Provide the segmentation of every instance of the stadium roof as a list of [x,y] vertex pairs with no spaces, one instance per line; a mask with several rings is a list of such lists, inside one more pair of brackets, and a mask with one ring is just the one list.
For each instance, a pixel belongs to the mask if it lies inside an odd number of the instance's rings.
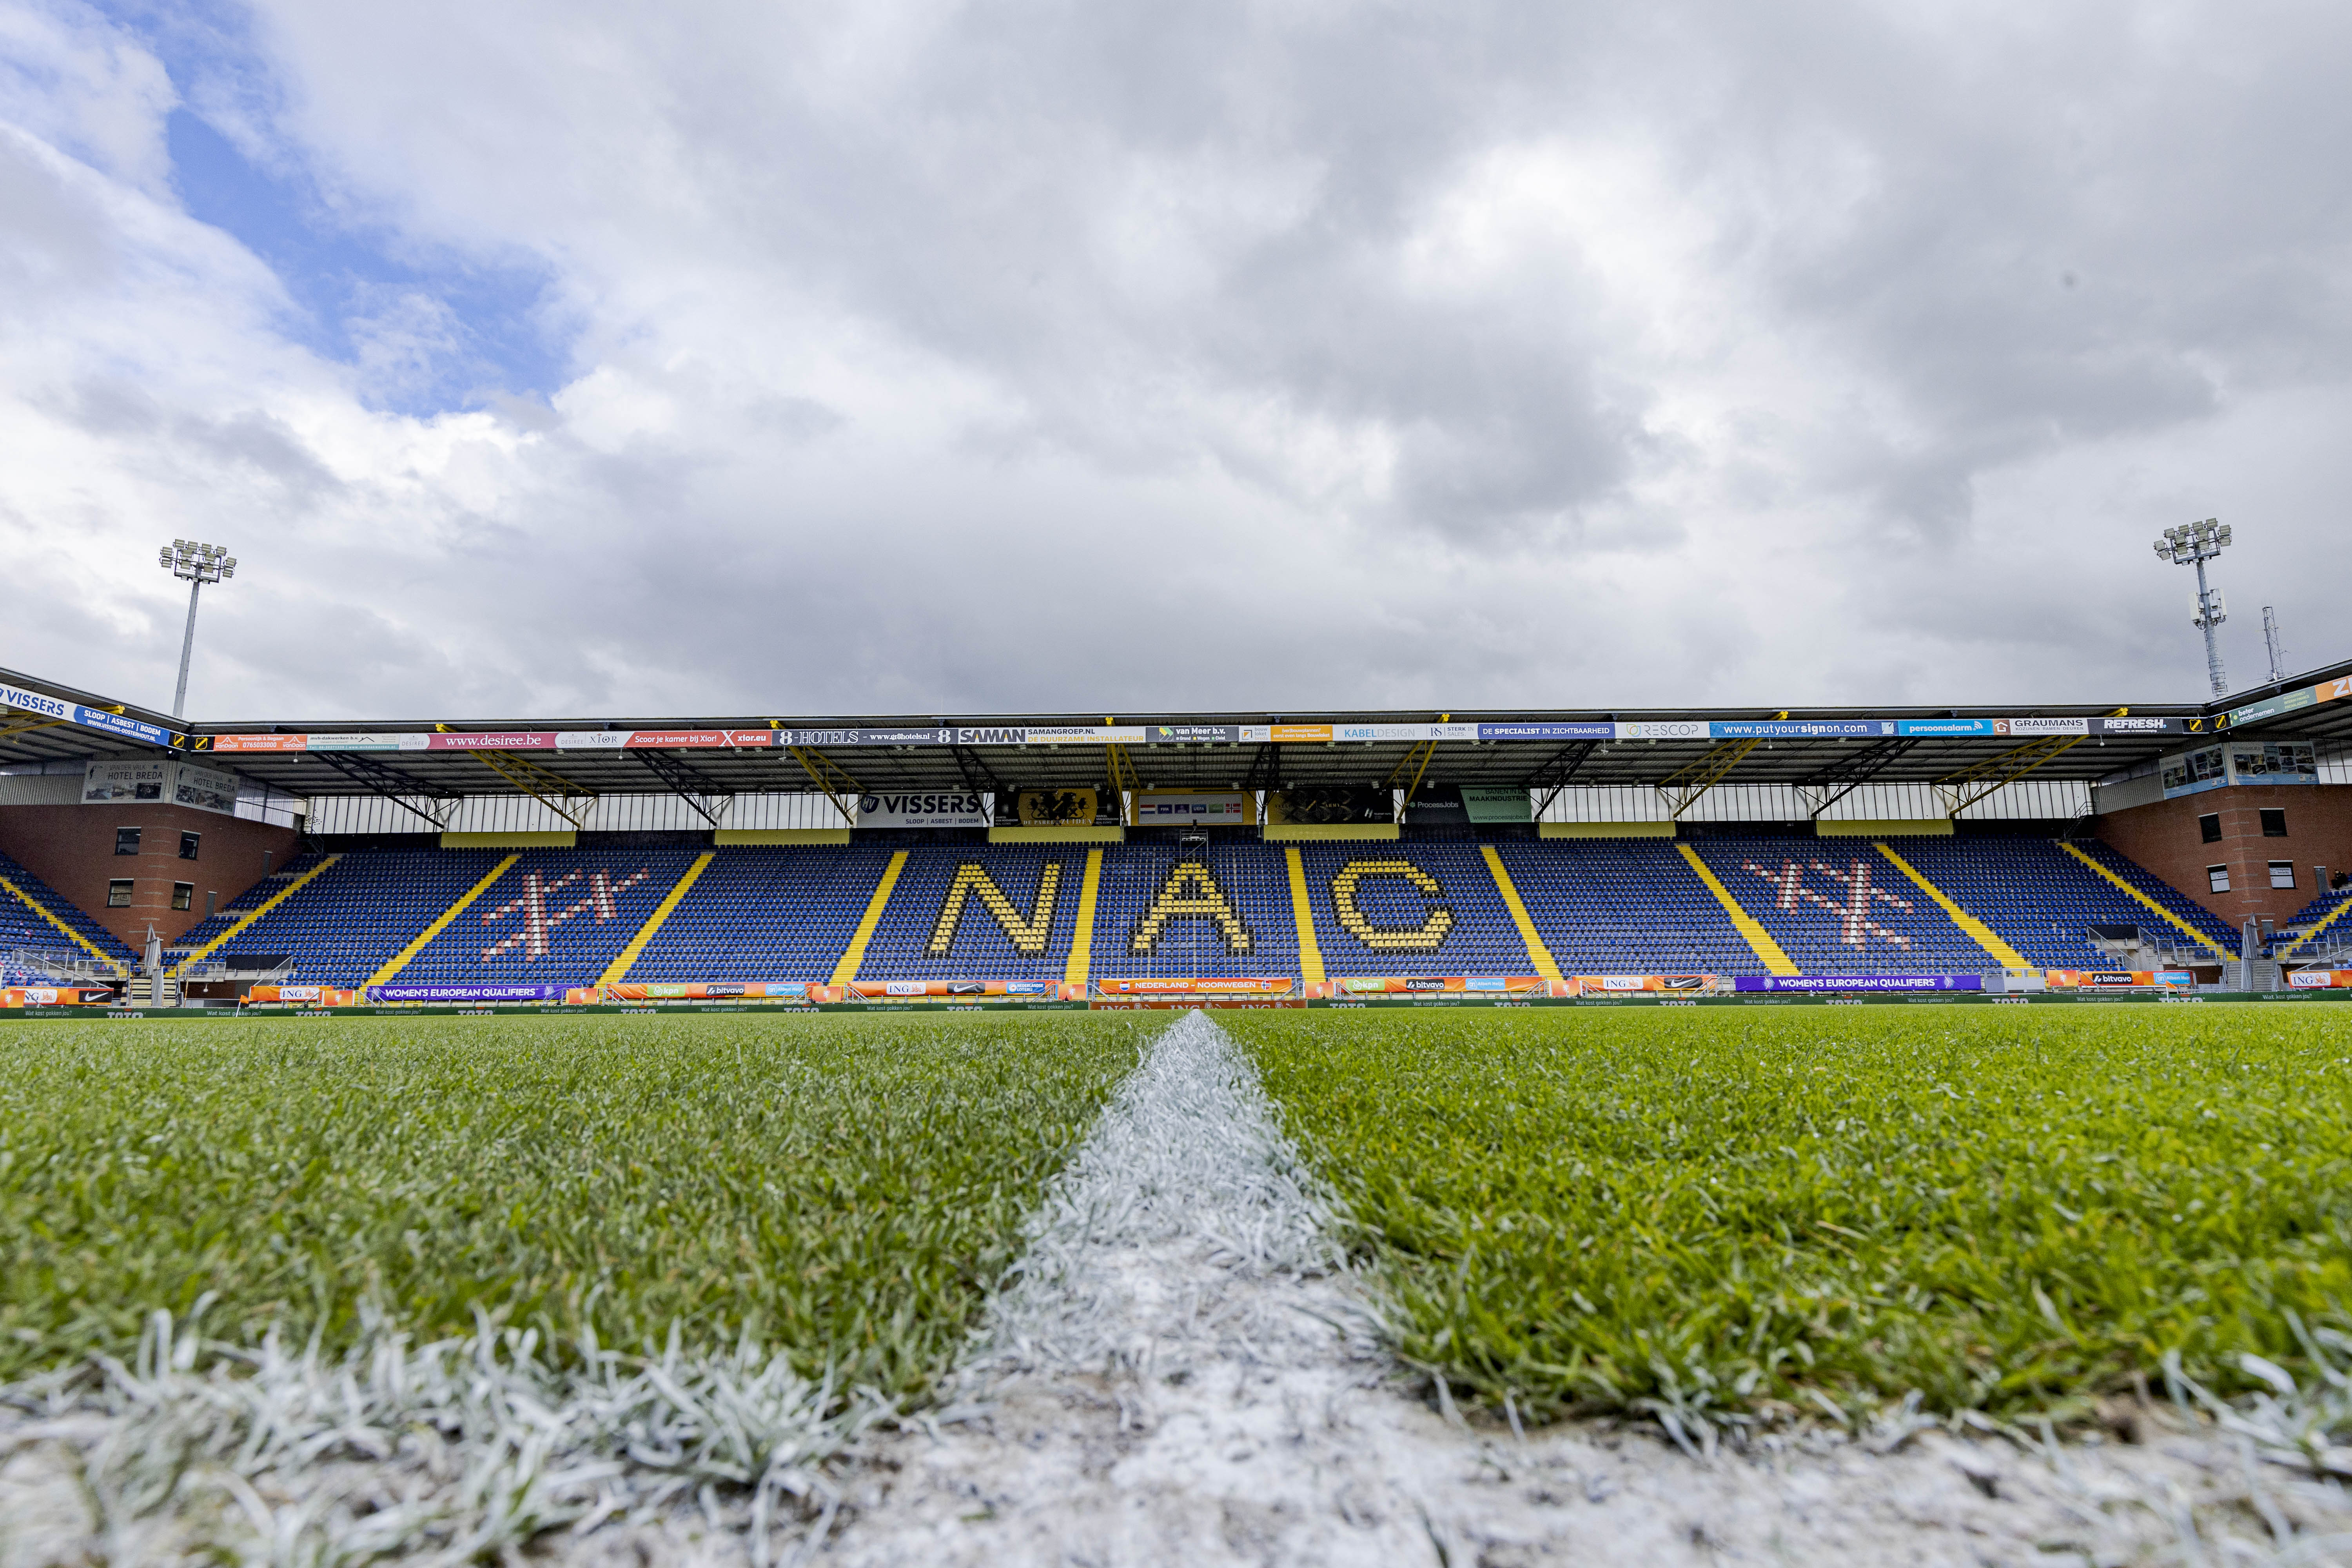
[[1863,783],[1940,783],[1969,792],[2016,778],[2099,780],[2141,771],[2217,733],[2315,741],[2330,754],[2352,747],[2352,660],[2211,702],[1957,707],[1302,710],[940,715],[737,714],[612,718],[189,722],[29,676],[0,670],[0,768],[90,758],[178,757],[227,768],[291,795],[587,795],[978,791],[1123,785],[1169,789],[1352,786],[1412,782],[1501,785],[1665,784],[1676,793],[1719,784],[1801,784],[1823,793]]

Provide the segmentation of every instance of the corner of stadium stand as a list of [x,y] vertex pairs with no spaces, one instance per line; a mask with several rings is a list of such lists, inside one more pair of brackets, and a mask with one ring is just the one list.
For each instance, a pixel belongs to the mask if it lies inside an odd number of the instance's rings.
[[2216,702],[1944,708],[927,715],[187,722],[26,674],[0,671],[0,987],[98,983],[135,999],[232,1005],[256,985],[582,988],[614,984],[898,981],[1098,983],[1142,977],[1637,975],[1850,977],[2187,969],[2210,986],[2351,966],[2352,665],[2338,665]]

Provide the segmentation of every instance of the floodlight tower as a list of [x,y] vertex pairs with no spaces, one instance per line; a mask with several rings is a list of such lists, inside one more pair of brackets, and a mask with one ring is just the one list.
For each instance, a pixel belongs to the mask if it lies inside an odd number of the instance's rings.
[[2221,591],[2208,586],[2205,565],[2231,542],[2231,527],[2209,519],[2168,530],[2153,543],[2158,558],[2178,564],[2194,564],[2199,585],[2196,611],[2191,623],[2203,631],[2212,695],[2218,700],[2227,695],[2228,686],[2214,629],[2227,618]]
[[233,577],[237,562],[227,554],[225,547],[177,539],[160,551],[160,564],[178,577],[191,582],[191,595],[172,716],[182,717],[193,649],[193,640],[200,590],[206,583],[219,583]]

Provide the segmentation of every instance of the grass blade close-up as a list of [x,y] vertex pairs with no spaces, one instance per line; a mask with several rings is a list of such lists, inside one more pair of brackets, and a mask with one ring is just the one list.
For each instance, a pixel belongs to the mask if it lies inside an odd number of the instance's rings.
[[801,1376],[917,1395],[951,1363],[982,1300],[1020,1250],[1024,1221],[1161,1020],[1080,1017],[338,1020],[330,1024],[0,1027],[0,1383],[97,1352],[128,1359],[154,1309],[185,1319],[205,1297],[205,1336],[250,1345],[270,1327],[297,1347],[315,1336],[330,1352],[359,1341],[368,1314],[416,1342],[473,1333],[478,1321],[534,1330],[557,1360],[589,1330],[608,1349],[658,1348],[676,1324],[690,1349],[730,1350],[746,1339],[786,1353]]
[[1929,1408],[2012,1415],[2079,1409],[2078,1397],[2160,1379],[2163,1355],[2223,1391],[2262,1386],[2239,1358],[2248,1352],[2308,1376],[2306,1341],[2352,1331],[2352,1016],[2313,1011],[2103,1007],[2059,1010],[1938,1008],[1235,1015],[1224,1026],[1255,1057],[1292,1134],[1352,1210],[1360,1244],[1376,1260],[1403,1356],[1464,1387],[1538,1415],[1664,1408],[1698,1414],[1849,1409],[1919,1393]]

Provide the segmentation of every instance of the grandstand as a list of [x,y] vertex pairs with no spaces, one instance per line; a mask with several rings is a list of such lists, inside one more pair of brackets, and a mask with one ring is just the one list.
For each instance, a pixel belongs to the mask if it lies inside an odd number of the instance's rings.
[[[0,856],[0,980],[18,984],[63,958],[127,977],[139,967],[138,926],[162,910],[173,968],[257,953],[313,985],[572,989],[606,983],[1085,982],[1158,977],[1959,975],[2114,967],[2126,952],[2215,980],[2243,951],[2300,963],[2352,952],[2345,891],[2323,885],[2352,862],[2352,666],[2231,705],[1790,712],[917,718],[190,726],[0,671],[13,718],[0,738],[0,845],[39,856],[51,879]],[[223,776],[268,843],[261,874],[203,915],[163,858],[155,893],[106,856],[172,843],[202,853],[187,800],[221,802]],[[83,771],[140,761],[211,770],[209,790],[156,803],[79,795]]]

